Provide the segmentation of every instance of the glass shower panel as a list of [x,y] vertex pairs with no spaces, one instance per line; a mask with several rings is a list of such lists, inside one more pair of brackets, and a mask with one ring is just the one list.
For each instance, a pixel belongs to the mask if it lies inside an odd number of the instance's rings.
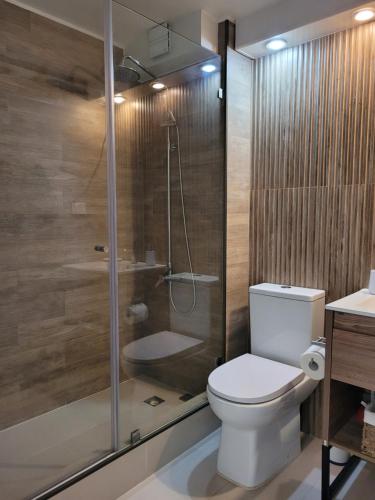
[[113,34],[114,50],[118,224],[120,344],[120,433],[122,446],[130,445],[206,402],[205,390],[208,375],[223,355],[223,256],[224,164],[222,102],[219,98],[221,61],[218,56],[169,29],[165,23],[157,24],[113,1]]
[[87,1],[23,0],[24,8],[0,0],[0,230],[1,234],[0,307],[0,468],[1,498],[14,500],[27,498],[83,468],[109,452],[111,447],[108,276],[105,254],[94,251],[95,244],[105,250],[107,243],[107,222],[106,165],[103,41],[103,1],[91,1],[91,15],[87,16]]

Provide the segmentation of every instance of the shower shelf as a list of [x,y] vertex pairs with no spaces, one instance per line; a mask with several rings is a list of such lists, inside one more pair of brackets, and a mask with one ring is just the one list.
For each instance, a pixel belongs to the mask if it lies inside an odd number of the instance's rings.
[[[198,273],[193,273],[194,280],[197,284],[202,285],[211,286],[216,284],[219,282],[219,278],[216,276],[207,275]],[[192,283],[193,279],[191,273],[187,272],[172,274],[168,276],[168,281],[186,283]]]
[[[143,262],[130,263],[126,261],[118,261],[118,271],[120,274],[125,273],[132,273],[144,271],[149,271],[158,269],[160,270],[166,268],[166,266],[162,264],[149,265]],[[93,262],[88,262],[72,264],[68,264],[62,267],[76,270],[89,272],[108,273],[108,261],[91,261]]]

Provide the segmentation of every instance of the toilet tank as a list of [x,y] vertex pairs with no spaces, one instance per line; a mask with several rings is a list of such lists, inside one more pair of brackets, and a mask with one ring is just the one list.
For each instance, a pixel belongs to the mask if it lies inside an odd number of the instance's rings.
[[256,355],[294,366],[299,367],[301,354],[310,346],[312,340],[324,334],[325,291],[321,290],[265,283],[249,287],[250,317],[251,343],[251,352]]

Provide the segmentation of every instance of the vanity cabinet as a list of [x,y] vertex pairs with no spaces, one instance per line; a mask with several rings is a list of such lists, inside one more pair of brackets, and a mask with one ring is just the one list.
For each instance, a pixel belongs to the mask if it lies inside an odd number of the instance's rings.
[[[370,316],[337,311],[333,309],[326,311],[326,324],[325,329],[326,343],[326,359],[323,404],[323,455],[322,466],[323,470],[322,491],[322,498],[326,500],[334,497],[329,485],[329,463],[328,472],[324,470],[326,465],[325,461],[329,460],[329,449],[332,445],[345,450],[355,457],[375,462],[374,458],[362,452],[362,438],[363,424],[361,420],[361,403],[365,390],[375,391],[375,316]],[[353,458],[352,462],[354,467],[355,462]]]
[[367,323],[360,333],[360,328],[356,331],[338,328],[338,326],[346,326],[356,328],[356,324],[360,323],[355,316],[342,313],[334,313],[335,320],[332,335],[332,346],[331,377],[332,379],[356,386],[359,386],[369,390],[375,391],[375,319],[367,318]]

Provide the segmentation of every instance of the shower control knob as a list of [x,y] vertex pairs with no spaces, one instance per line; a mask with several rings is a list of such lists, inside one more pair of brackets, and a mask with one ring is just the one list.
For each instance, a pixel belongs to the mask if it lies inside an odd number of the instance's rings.
[[165,276],[161,275],[160,275],[157,281],[154,286],[155,288],[159,287],[163,282],[164,284],[165,278]]

